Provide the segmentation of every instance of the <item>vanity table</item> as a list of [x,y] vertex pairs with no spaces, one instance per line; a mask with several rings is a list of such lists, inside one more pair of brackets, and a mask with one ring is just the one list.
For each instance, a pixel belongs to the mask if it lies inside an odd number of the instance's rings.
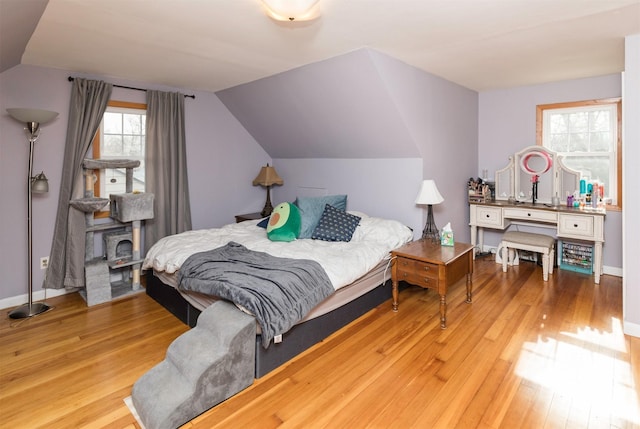
[[604,220],[606,213],[604,208],[578,207],[566,207],[566,198],[579,189],[581,173],[565,166],[560,155],[541,146],[529,146],[509,157],[509,165],[495,173],[495,200],[490,202],[481,202],[469,201],[470,211],[471,242],[474,246],[474,257],[476,245],[483,249],[483,232],[485,228],[505,230],[512,225],[525,225],[550,228],[554,230],[557,237],[588,242],[593,244],[593,271],[595,278],[595,284],[599,283],[602,272],[602,249],[604,241]]
[[505,230],[512,225],[526,225],[553,228],[557,237],[590,242],[594,244],[593,269],[596,284],[599,284],[602,271],[602,248],[604,241],[604,218],[607,212],[603,209],[591,209],[569,208],[565,206],[552,207],[539,203],[534,204],[528,203],[509,204],[508,202],[496,201],[484,203],[470,203],[471,244],[483,249],[483,232],[485,228]]

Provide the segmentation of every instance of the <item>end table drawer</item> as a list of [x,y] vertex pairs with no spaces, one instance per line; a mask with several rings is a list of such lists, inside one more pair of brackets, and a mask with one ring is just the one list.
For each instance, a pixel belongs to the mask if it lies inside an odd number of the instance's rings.
[[399,281],[404,281],[411,284],[423,287],[432,288],[438,288],[438,265],[399,257],[397,261],[397,273]]

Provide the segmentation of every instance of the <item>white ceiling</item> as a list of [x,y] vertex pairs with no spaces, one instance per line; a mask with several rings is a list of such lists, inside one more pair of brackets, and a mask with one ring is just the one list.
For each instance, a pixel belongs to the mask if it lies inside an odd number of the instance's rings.
[[266,16],[260,0],[50,0],[25,48],[16,35],[28,19],[16,22],[16,11],[41,0],[0,0],[3,70],[7,67],[5,55],[12,43],[24,49],[21,63],[159,84],[182,88],[217,91],[365,47],[372,48],[433,74],[478,91],[622,72],[624,65],[624,36],[640,32],[640,0],[320,0],[321,17],[311,22],[276,22]]

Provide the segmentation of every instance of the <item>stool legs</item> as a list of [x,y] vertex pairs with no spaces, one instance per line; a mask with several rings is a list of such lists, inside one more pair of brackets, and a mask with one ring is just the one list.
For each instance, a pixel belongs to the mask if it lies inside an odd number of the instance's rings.
[[553,274],[554,258],[554,247],[551,247],[547,253],[543,253],[543,280],[548,281],[549,274]]
[[502,254],[502,264],[503,272],[507,272],[507,267],[509,255],[509,250],[507,246],[503,243],[501,248]]
[[549,253],[543,253],[542,257],[543,273],[543,279],[544,281],[548,281],[549,273]]
[[[555,253],[554,246],[542,253],[543,280],[548,281],[549,274],[553,274],[553,268]],[[515,251],[515,249],[510,249],[507,243],[503,242],[501,244],[502,268],[503,272],[507,273],[507,267],[509,259],[509,255],[510,251]]]

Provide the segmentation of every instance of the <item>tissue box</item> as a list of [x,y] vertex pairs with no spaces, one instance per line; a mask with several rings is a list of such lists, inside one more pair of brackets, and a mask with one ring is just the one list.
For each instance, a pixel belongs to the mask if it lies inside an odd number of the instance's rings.
[[454,246],[454,236],[453,231],[443,231],[441,234],[441,245],[444,246]]

